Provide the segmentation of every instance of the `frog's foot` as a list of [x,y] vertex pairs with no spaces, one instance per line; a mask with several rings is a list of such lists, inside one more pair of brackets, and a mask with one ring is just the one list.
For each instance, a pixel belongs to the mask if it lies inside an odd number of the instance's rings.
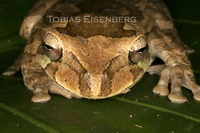
[[67,91],[61,87],[54,83],[52,84],[49,86],[48,85],[48,90],[46,89],[40,89],[38,88],[33,91],[34,95],[31,99],[33,101],[31,102],[39,103],[43,103],[48,102],[51,98],[49,94],[48,95],[48,91],[52,93],[61,95],[68,99],[70,99],[74,97],[79,98],[81,97],[76,96],[71,93]]
[[[200,101],[200,86],[197,85],[194,79],[194,77],[193,73],[189,67],[184,65],[177,65],[179,66],[174,66],[170,67],[170,66],[164,68],[161,73],[159,82],[158,83],[156,87],[154,87],[153,92],[162,96],[168,96],[169,99],[174,103],[183,103],[188,101],[186,97],[182,94],[182,86],[183,86],[189,89],[193,92],[195,100]],[[168,87],[169,82],[171,82],[171,92],[169,92]]]
[[42,89],[38,89],[34,90],[33,94],[34,92],[34,96],[31,98],[32,102],[39,103],[43,103],[48,102],[51,98],[48,93],[47,91],[43,91]]
[[50,87],[49,85],[49,91],[52,93],[64,96],[65,98],[70,99],[74,97],[77,98],[82,98],[78,96],[71,93],[62,87],[56,84],[57,83],[52,83]]

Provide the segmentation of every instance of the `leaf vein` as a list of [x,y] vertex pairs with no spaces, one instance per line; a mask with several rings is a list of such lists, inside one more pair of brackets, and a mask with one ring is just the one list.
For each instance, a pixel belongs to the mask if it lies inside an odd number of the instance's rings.
[[114,97],[113,99],[118,101],[123,102],[130,104],[132,104],[145,107],[159,111],[163,112],[168,113],[179,116],[186,119],[199,123],[200,123],[200,119],[194,117],[178,112],[168,109],[161,107],[160,107],[153,105],[145,103],[139,102],[140,101],[135,101],[124,98]]
[[54,133],[59,133],[59,132],[51,127],[50,127],[47,125],[38,120],[34,119],[34,118],[29,116],[26,114],[22,112],[20,112],[20,111],[5,104],[0,102],[0,108],[1,108],[20,117],[25,120],[37,127],[42,129],[43,130],[47,132]]

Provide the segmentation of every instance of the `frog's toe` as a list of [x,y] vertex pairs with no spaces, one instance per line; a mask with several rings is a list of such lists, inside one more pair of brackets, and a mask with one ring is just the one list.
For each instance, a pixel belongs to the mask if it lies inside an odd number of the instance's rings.
[[168,96],[168,97],[172,103],[184,103],[188,101],[186,97],[181,93],[170,93]]
[[163,96],[168,96],[169,92],[168,86],[169,82],[170,70],[167,66],[166,68],[162,70],[160,77],[160,79],[157,85],[158,86],[155,86],[153,90],[154,94],[157,94]]
[[185,67],[181,66],[175,66],[171,68],[171,92],[168,96],[168,97],[171,101],[173,103],[184,103],[188,101],[186,97],[183,95],[182,90],[183,79],[184,77],[183,70],[184,70],[183,68]]
[[168,96],[169,92],[168,88],[166,86],[160,85],[158,85],[153,88],[153,93],[156,94],[160,95],[161,96]]
[[196,84],[194,76],[192,72],[190,71],[185,71],[184,75],[185,77],[184,86],[189,89],[193,92],[193,98],[198,101],[200,101],[200,86]]
[[200,101],[200,90],[199,92],[195,92],[193,98],[198,101]]
[[76,95],[71,93],[65,89],[64,89],[56,84],[57,83],[53,83],[53,85],[52,83],[50,87],[49,85],[49,92],[56,94],[61,95],[68,99],[70,99],[74,97],[77,98],[82,98]]
[[47,93],[36,93],[38,94],[34,94],[34,95],[31,100],[32,100],[32,102],[40,103],[44,103],[49,101],[51,98]]

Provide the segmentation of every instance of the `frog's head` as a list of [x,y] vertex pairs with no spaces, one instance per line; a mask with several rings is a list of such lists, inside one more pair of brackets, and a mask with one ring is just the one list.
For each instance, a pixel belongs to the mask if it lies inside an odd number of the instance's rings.
[[[47,14],[70,13],[74,15],[78,14],[81,11],[75,6],[60,4],[51,8],[58,0],[48,2],[48,4],[40,3],[38,5],[25,19],[20,30],[20,35],[27,39],[31,38],[31,36],[37,32],[42,36],[39,42],[36,42],[38,49],[38,58],[37,60],[48,76],[60,86],[77,96],[94,99],[106,98],[125,92],[137,82],[138,82],[146,70],[150,63],[150,57],[148,52],[146,40],[144,35],[139,33],[135,27],[132,27],[123,23],[84,23],[85,16],[94,17],[97,15],[99,17],[107,17],[95,14],[80,13],[77,17],[79,22],[75,23],[67,21],[53,23],[46,21]],[[66,10],[56,10],[61,8],[59,7],[63,7],[74,8],[69,12]],[[117,7],[116,13],[117,14],[119,13]],[[71,20],[76,22],[76,18]],[[124,12],[130,14],[127,10]],[[71,16],[66,14],[63,16]],[[39,8],[44,6],[46,8]],[[106,8],[102,8],[103,11]],[[74,13],[70,12],[74,10]]]
[[100,35],[91,36],[86,38],[78,36],[71,36],[65,33],[58,32],[58,30],[54,29],[45,29],[43,35],[43,42],[40,48],[42,55],[42,59],[47,61],[41,61],[41,66],[43,66],[47,75],[48,75],[61,86],[68,91],[78,96],[93,99],[97,99],[110,97],[121,93],[125,92],[138,81],[139,81],[142,76],[146,70],[150,63],[150,57],[148,53],[147,46],[144,35],[135,35],[128,37],[121,37],[115,38],[111,37],[107,37]]

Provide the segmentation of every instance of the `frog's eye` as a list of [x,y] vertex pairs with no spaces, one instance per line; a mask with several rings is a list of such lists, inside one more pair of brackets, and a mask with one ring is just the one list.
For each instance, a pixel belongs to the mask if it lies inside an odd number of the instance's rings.
[[50,33],[47,33],[44,37],[42,45],[41,45],[43,53],[48,57],[51,59],[49,60],[55,61],[60,59],[62,55],[62,49],[60,43],[56,37]]
[[137,63],[141,61],[141,59],[142,61],[144,57],[146,52],[147,52],[147,44],[145,39],[142,35],[142,37],[139,37],[132,45],[129,51],[129,59],[131,63]]

